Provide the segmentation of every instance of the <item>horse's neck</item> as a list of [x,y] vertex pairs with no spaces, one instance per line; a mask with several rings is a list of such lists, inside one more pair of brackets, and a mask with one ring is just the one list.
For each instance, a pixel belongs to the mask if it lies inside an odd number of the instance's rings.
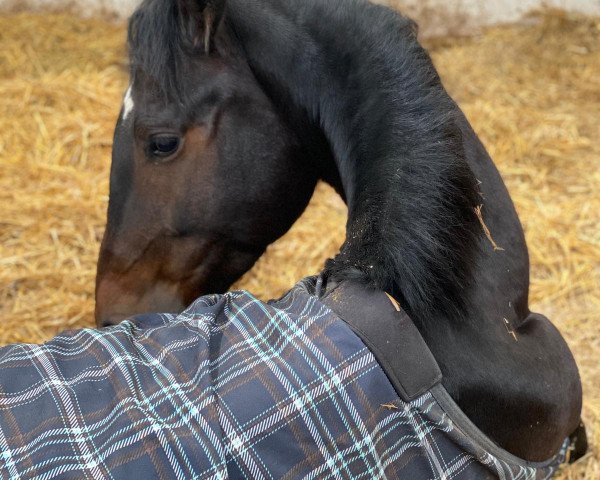
[[464,151],[455,116],[458,110],[445,92],[427,54],[416,41],[412,23],[380,7],[357,1],[321,0],[256,0],[251,2],[235,0],[229,2],[229,26],[239,39],[249,64],[272,97],[281,100],[286,111],[298,112],[323,131],[331,147],[349,208],[347,240],[331,270],[336,275],[358,274],[398,296],[413,314],[425,317],[430,311],[439,309],[455,314],[463,299],[462,289],[469,283],[476,238],[480,232],[473,210],[477,200],[475,180],[464,159]]
[[[347,249],[359,250],[417,260],[412,264],[399,265],[390,274],[408,276],[419,268],[423,273],[411,282],[421,281],[423,294],[441,300],[452,288],[451,281],[464,285],[470,280],[447,274],[455,268],[469,270],[472,288],[459,292],[462,297],[470,295],[469,304],[496,304],[506,318],[517,321],[527,316],[528,256],[522,229],[509,195],[492,161],[458,108],[445,92],[429,58],[414,39],[412,23],[379,7],[350,0],[256,0],[252,1],[232,0],[230,18],[253,70],[285,104],[286,113],[297,111],[323,130],[332,148],[337,170],[350,212]],[[476,262],[469,254],[469,235],[457,229],[441,232],[453,221],[466,224],[476,221],[479,245]],[[481,205],[484,221],[499,249],[494,250],[471,210]],[[431,288],[430,275],[439,275],[448,289]],[[479,183],[476,189],[481,195],[459,190],[474,188],[469,182],[472,173]],[[440,262],[428,255],[446,256],[446,261]],[[351,7],[358,2],[362,4],[359,14]],[[349,256],[362,257],[351,251]]]

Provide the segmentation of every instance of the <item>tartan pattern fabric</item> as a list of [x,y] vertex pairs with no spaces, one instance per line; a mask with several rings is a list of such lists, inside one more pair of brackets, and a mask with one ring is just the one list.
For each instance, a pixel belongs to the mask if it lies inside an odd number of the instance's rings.
[[200,298],[182,315],[144,315],[113,328],[64,333],[45,345],[16,345],[0,349],[0,479],[94,478],[121,479],[410,479],[542,479],[552,477],[565,452],[543,466],[523,466],[500,460],[478,446],[455,425],[430,392],[410,403],[402,402],[374,357],[350,328],[312,294],[313,278],[300,283],[279,301],[264,303],[244,291]]

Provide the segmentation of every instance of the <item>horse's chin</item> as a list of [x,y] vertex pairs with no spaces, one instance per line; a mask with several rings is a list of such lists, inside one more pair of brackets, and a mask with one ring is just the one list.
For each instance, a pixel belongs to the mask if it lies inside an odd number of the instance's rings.
[[140,293],[128,290],[127,285],[122,283],[122,279],[115,278],[110,274],[98,283],[96,295],[96,307],[95,314],[97,327],[104,327],[114,325],[134,316],[149,313],[181,313],[187,305],[179,292],[179,286],[175,283],[159,281],[150,285]]

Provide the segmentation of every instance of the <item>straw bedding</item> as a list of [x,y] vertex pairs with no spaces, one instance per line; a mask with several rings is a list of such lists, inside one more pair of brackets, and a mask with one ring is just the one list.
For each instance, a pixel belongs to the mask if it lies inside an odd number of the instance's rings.
[[[459,101],[500,168],[524,222],[531,253],[533,309],[546,313],[565,334],[578,360],[585,387],[585,417],[594,453],[562,473],[560,479],[600,479],[600,332],[600,35],[600,20],[547,11],[519,25],[494,28],[472,38],[445,38],[429,42],[435,61],[451,93]],[[80,20],[66,14],[37,15],[24,13],[0,15],[0,300],[0,344],[15,342],[42,342],[63,329],[92,326],[95,264],[105,219],[112,131],[127,81],[123,26],[100,20]],[[334,254],[344,238],[345,207],[328,187],[320,186],[308,211],[288,235],[272,247],[251,272],[237,284],[265,298],[277,296],[303,276],[317,272],[326,258]]]

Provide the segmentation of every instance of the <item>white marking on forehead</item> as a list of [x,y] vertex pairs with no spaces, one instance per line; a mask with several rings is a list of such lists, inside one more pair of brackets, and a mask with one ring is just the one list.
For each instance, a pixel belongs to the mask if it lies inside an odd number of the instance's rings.
[[130,115],[134,108],[134,102],[132,96],[132,86],[130,85],[125,95],[123,106],[123,120],[126,120],[129,115]]

